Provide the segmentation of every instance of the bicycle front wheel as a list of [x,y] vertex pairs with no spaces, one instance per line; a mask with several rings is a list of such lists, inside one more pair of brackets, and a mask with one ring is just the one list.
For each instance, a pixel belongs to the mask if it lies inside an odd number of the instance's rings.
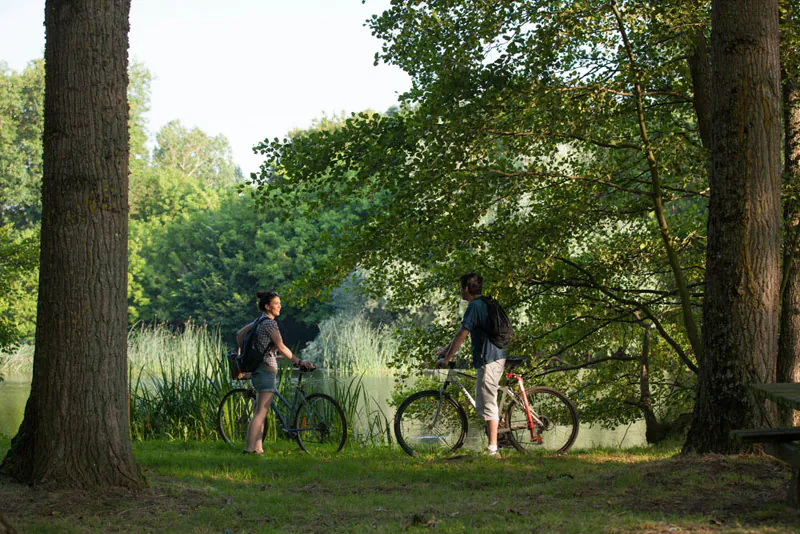
[[398,443],[406,453],[413,456],[430,454],[437,455],[453,452],[462,446],[467,432],[467,417],[462,407],[451,397],[436,390],[428,390],[415,393],[404,400],[398,409],[394,421],[395,436]]
[[251,389],[239,388],[230,391],[225,395],[220,403],[217,416],[218,420],[218,431],[223,440],[230,445],[244,450],[248,427],[254,413],[256,401],[256,392]]
[[531,453],[540,450],[557,453],[563,453],[571,447],[577,437],[579,426],[577,413],[574,407],[564,394],[554,389],[543,387],[535,387],[526,390],[528,400],[533,420],[533,429],[529,429],[526,411],[521,399],[511,403],[506,412],[505,428],[512,443],[516,449],[522,452]]
[[347,437],[347,422],[343,411],[337,401],[325,394],[312,394],[305,398],[295,415],[293,425],[296,439],[302,450],[313,454],[338,452],[344,447]]

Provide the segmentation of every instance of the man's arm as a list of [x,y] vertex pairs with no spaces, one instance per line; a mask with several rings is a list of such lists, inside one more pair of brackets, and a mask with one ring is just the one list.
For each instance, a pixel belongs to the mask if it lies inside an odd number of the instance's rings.
[[463,326],[461,326],[446,349],[442,352],[441,356],[442,360],[441,365],[444,366],[450,362],[470,332]]

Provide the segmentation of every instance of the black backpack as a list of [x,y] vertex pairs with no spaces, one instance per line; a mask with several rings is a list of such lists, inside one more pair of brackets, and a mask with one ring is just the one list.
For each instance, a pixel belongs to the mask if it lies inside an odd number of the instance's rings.
[[254,322],[253,327],[245,336],[240,352],[237,358],[237,362],[240,370],[245,373],[251,373],[255,371],[263,361],[264,354],[258,350],[257,343],[257,332],[259,325],[267,317],[263,315]]
[[500,304],[493,298],[485,296],[480,297],[486,303],[488,312],[489,322],[486,332],[492,344],[502,349],[507,346],[513,334],[513,327],[507,315]]

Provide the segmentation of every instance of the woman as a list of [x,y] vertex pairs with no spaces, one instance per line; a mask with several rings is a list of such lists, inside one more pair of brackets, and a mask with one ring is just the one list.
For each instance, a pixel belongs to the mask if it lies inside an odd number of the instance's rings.
[[[282,356],[290,360],[293,364],[309,369],[315,367],[310,362],[301,360],[293,355],[290,349],[284,344],[275,318],[280,315],[281,307],[281,300],[277,293],[260,291],[256,294],[259,299],[258,307],[264,318],[259,322],[255,342],[258,352],[264,354],[264,360],[250,378],[252,383],[257,392],[257,396],[255,412],[247,430],[246,447],[244,453],[263,454],[262,440],[266,418],[268,414],[272,399],[276,391],[276,377],[278,369],[277,358]],[[240,348],[248,332],[253,328],[254,322],[241,329],[237,334],[237,340]]]

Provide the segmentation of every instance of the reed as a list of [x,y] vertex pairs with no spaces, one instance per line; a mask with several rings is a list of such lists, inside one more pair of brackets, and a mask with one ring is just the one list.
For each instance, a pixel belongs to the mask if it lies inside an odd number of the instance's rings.
[[364,315],[338,315],[320,322],[320,335],[304,350],[304,356],[339,374],[380,376],[392,373],[389,363],[397,350],[398,344],[387,325],[373,326]]
[[348,378],[332,376],[321,382],[322,386],[317,389],[330,395],[338,401],[344,411],[348,426],[350,442],[361,446],[387,446],[392,444],[392,432],[389,420],[374,398],[370,396],[363,382],[363,375]]
[[129,367],[131,435],[133,439],[213,439],[217,438],[215,421],[217,406],[222,396],[233,386],[221,355],[225,351],[219,333],[190,323],[180,334],[162,326],[143,327],[132,330],[129,335]]
[[33,364],[34,346],[29,344],[22,344],[15,348],[4,352],[0,352],[0,381],[4,380],[9,381],[29,381],[32,376]]

